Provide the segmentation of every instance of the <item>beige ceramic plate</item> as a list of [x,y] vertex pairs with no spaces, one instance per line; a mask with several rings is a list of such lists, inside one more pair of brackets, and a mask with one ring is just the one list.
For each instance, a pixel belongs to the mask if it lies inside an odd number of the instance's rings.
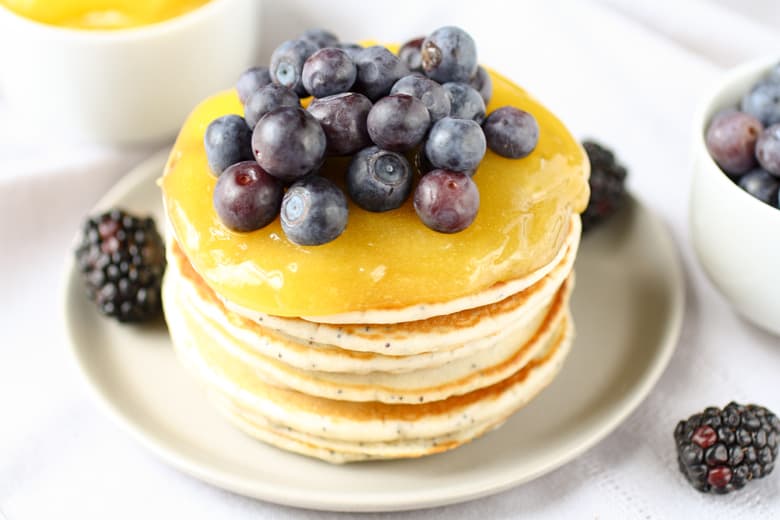
[[[122,326],[100,316],[84,298],[78,271],[71,265],[66,268],[62,304],[71,348],[79,369],[102,407],[142,443],[173,466],[217,486],[260,499],[299,507],[347,511],[401,510],[448,504],[484,496],[526,482],[566,463],[602,439],[634,410],[659,378],[676,345],[683,313],[683,280],[675,247],[662,223],[634,199],[617,218],[584,239],[577,263],[577,284],[572,304],[578,333],[573,350],[560,376],[533,402],[510,419],[502,428],[454,451],[421,459],[336,466],[281,451],[248,438],[228,425],[207,402],[198,384],[177,364],[163,323],[149,326]],[[118,205],[140,213],[151,213],[162,223],[161,197],[154,180],[160,175],[166,157],[163,153],[142,164],[114,187],[99,204],[100,209]]]

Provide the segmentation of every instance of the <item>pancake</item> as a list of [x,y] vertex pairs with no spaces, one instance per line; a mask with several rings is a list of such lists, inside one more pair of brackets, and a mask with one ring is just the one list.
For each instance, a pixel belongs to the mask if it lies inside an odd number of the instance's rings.
[[339,464],[349,462],[402,458],[414,458],[438,453],[453,449],[503,424],[505,418],[472,425],[447,435],[426,439],[413,439],[373,443],[340,441],[302,433],[282,425],[271,423],[261,416],[252,415],[224,398],[212,394],[211,399],[227,418],[230,422],[249,435],[272,445],[301,454],[321,459],[327,462]]
[[[534,285],[541,280],[555,268],[566,260],[566,256],[572,251],[576,254],[581,234],[581,222],[578,214],[573,214],[571,219],[566,240],[551,262],[540,268],[520,278],[498,282],[485,290],[446,302],[433,302],[395,309],[376,309],[312,317],[308,316],[301,317],[303,320],[320,324],[343,325],[366,325],[391,324],[423,320],[434,317],[453,314],[461,311],[480,307],[501,301]],[[263,322],[269,326],[277,326],[279,330],[284,330],[286,321],[296,321],[254,311],[223,298],[223,303],[230,309],[243,316]],[[298,337],[304,337],[310,328],[300,326]]]
[[399,458],[414,458],[437,453],[453,449],[503,424],[504,420],[475,424],[447,435],[428,439],[402,440],[390,442],[379,442],[373,443],[340,441],[302,433],[285,426],[271,423],[262,417],[249,414],[226,399],[212,394],[211,399],[232,424],[251,436],[274,446],[304,455],[321,459],[327,462],[338,464],[352,462]]
[[[472,225],[457,234],[439,234],[421,223],[410,198],[396,210],[378,213],[365,211],[348,199],[349,223],[337,240],[320,246],[299,246],[286,239],[278,218],[259,230],[248,233],[233,232],[223,225],[212,204],[216,177],[210,173],[203,142],[205,129],[216,117],[244,112],[235,91],[219,92],[196,107],[185,122],[173,148],[161,182],[166,219],[175,238],[198,273],[225,300],[255,313],[323,321],[384,323],[415,321],[421,305],[458,303],[471,309],[485,303],[471,298],[513,280],[529,279],[525,284],[532,284],[534,273],[554,262],[570,232],[570,218],[587,206],[589,164],[581,146],[560,121],[528,93],[505,78],[490,71],[495,92],[487,111],[506,105],[521,107],[534,115],[539,126],[539,140],[533,152],[520,160],[502,157],[488,149],[473,178],[480,192],[480,208]],[[341,186],[349,158],[328,158],[318,173]],[[435,309],[434,314],[448,314]]]

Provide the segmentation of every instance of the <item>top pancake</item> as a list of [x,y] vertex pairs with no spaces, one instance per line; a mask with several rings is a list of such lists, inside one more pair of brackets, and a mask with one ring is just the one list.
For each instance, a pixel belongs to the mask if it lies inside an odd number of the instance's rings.
[[[528,157],[517,160],[503,158],[489,151],[474,177],[482,199],[475,222],[460,234],[441,234],[424,227],[415,213],[410,199],[399,209],[383,213],[369,213],[350,203],[348,225],[343,235],[329,244],[311,247],[294,245],[285,238],[278,219],[265,228],[251,233],[233,233],[222,225],[213,207],[212,198],[216,178],[209,172],[203,144],[204,131],[212,119],[230,113],[243,113],[235,92],[221,93],[198,106],[185,124],[170,157],[162,183],[166,214],[174,235],[189,261],[210,287],[225,300],[252,311],[278,316],[319,318],[356,312],[399,309],[421,304],[450,302],[525,276],[553,262],[565,242],[571,216],[586,207],[588,164],[580,145],[551,113],[518,86],[493,72],[494,96],[488,111],[509,104],[531,112],[539,122],[540,138],[536,150]],[[341,184],[347,159],[328,160],[320,173]]]
[[[292,334],[302,338],[312,334],[306,331],[316,330],[327,325],[389,325],[407,322],[416,322],[439,316],[451,315],[462,311],[485,306],[498,302],[532,287],[562,265],[571,267],[575,258],[581,236],[581,222],[579,214],[575,214],[571,218],[566,239],[562,247],[551,262],[527,275],[516,279],[497,283],[487,289],[446,302],[422,303],[413,306],[390,309],[372,309],[317,317],[305,316],[298,320],[300,327],[296,327],[300,332]],[[296,318],[279,317],[253,311],[221,298],[225,306],[240,315],[282,330],[289,329],[286,325]],[[338,327],[340,332],[344,332],[345,327]]]

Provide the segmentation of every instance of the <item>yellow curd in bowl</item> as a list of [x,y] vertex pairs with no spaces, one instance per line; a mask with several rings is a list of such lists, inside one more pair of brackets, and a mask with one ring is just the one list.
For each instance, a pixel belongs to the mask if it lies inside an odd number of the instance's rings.
[[[587,204],[589,164],[581,146],[555,116],[520,88],[501,76],[491,72],[495,90],[487,112],[508,104],[531,112],[539,122],[540,136],[536,150],[524,159],[507,159],[488,151],[474,178],[482,199],[477,217],[470,227],[457,234],[441,234],[427,228],[417,217],[410,199],[399,209],[383,213],[370,213],[350,203],[347,230],[335,241],[317,247],[295,245],[285,238],[278,219],[263,229],[249,233],[235,233],[223,226],[213,207],[212,196],[216,178],[210,173],[202,139],[210,121],[225,114],[244,114],[235,90],[220,93],[202,102],[189,116],[174,146],[161,183],[167,215],[175,237],[190,262],[210,287],[223,297],[246,308],[279,316],[320,316],[353,311],[399,308],[422,303],[443,302],[478,292],[497,283],[520,277],[549,263],[564,242],[572,212],[582,212]],[[349,159],[329,159],[322,173],[341,184]]]
[[164,21],[193,10],[205,4],[211,0],[0,0],[0,5],[21,16],[44,24],[75,29],[98,30],[124,29],[148,25]]

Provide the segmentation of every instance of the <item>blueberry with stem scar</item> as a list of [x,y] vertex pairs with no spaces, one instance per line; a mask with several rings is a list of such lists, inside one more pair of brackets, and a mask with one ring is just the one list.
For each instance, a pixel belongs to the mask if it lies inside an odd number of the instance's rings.
[[335,239],[342,234],[347,225],[348,211],[346,197],[338,187],[326,178],[315,175],[309,175],[292,184],[283,198],[281,209],[281,224],[287,238],[292,242],[299,245],[322,245]]
[[369,211],[380,212],[388,211],[400,207],[408,197],[411,191],[413,179],[412,167],[404,156],[395,152],[387,151],[374,146],[362,150],[354,156],[348,169],[346,180],[348,193],[354,202],[359,206]]

